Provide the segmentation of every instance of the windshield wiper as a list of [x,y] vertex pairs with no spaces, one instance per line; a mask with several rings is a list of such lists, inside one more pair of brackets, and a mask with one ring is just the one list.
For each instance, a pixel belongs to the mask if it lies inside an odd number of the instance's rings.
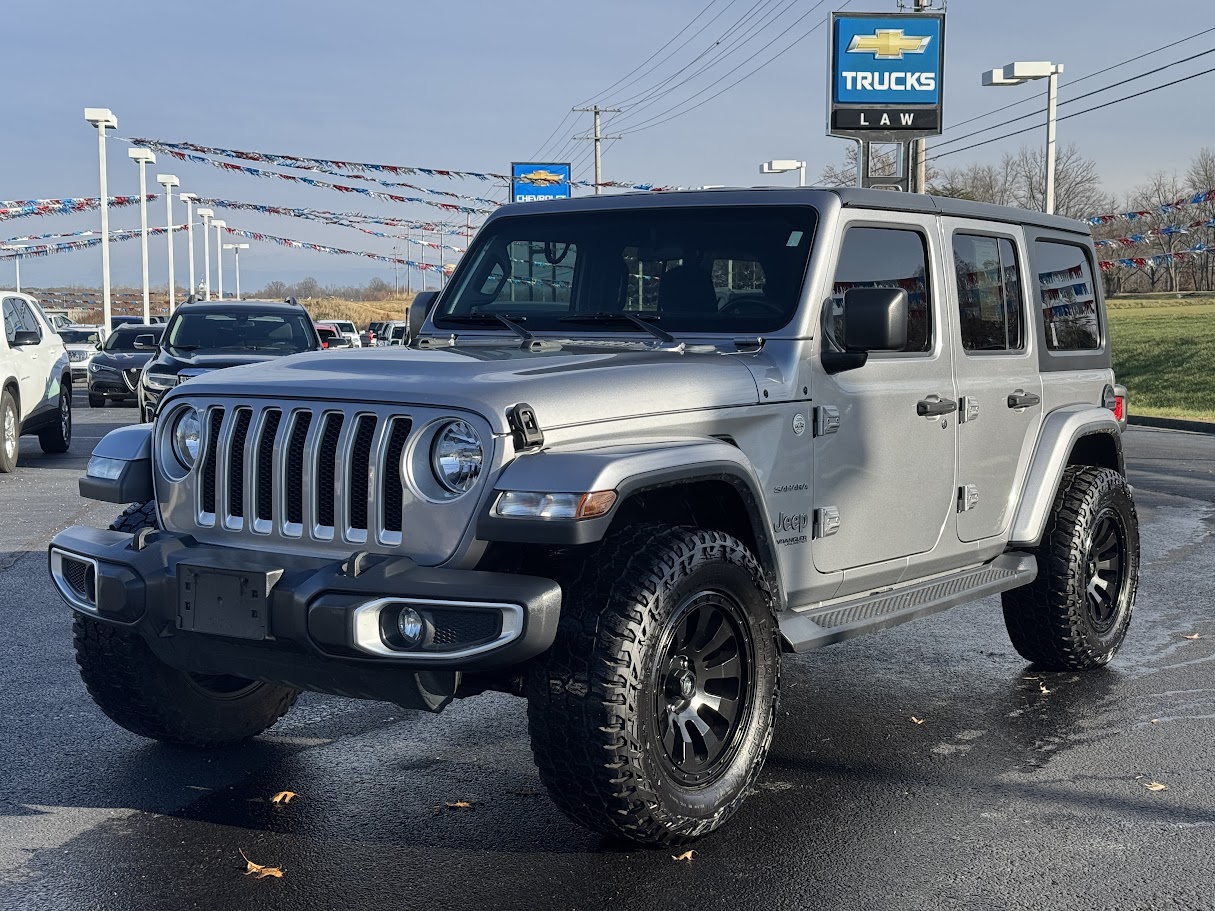
[[668,344],[680,346],[684,344],[678,339],[655,324],[652,320],[658,320],[660,316],[654,315],[647,319],[632,313],[622,311],[618,312],[602,312],[570,315],[561,318],[559,322],[580,323],[630,323],[652,335],[659,340]]
[[508,317],[499,313],[487,312],[485,313],[476,313],[445,315],[436,318],[440,320],[450,322],[477,325],[486,325],[494,323],[498,323],[505,326],[520,337],[525,342],[531,341],[535,336],[518,323],[526,321],[526,316],[520,316]]
[[199,350],[202,346],[196,345],[170,345],[165,347],[167,347],[173,350],[186,352]]

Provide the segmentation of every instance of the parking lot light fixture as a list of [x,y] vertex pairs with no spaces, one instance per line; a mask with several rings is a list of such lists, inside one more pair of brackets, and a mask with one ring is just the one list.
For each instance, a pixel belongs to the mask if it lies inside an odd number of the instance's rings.
[[167,174],[158,174],[155,179],[165,189],[166,209],[167,243],[168,265],[168,315],[172,314],[175,307],[174,243],[172,206],[173,188],[179,185],[180,181],[176,176]]
[[760,169],[761,174],[774,174],[798,171],[799,175],[798,187],[806,187],[805,178],[806,162],[797,160],[771,160],[761,164]]
[[209,208],[198,208],[197,213],[202,221],[204,248],[204,267],[203,284],[205,301],[211,301],[210,289],[209,227],[210,220],[214,214],[213,210]]
[[211,224],[216,229],[217,267],[217,299],[223,301],[222,247],[222,234],[223,230],[226,226],[226,222],[218,219],[212,219]]
[[198,199],[197,194],[186,192],[178,194],[179,199],[185,202],[187,213],[186,223],[188,254],[188,267],[189,275],[188,294],[195,294],[195,271],[193,237],[193,203]]
[[231,249],[234,251],[235,263],[235,300],[241,300],[240,281],[240,269],[239,260],[240,250],[249,248],[251,246],[247,243],[232,243],[223,245],[223,249]]
[[149,163],[155,163],[155,155],[150,149],[139,147],[134,147],[128,150],[128,157],[138,163],[140,180],[141,245],[142,249],[143,295],[143,316],[145,325],[150,322],[150,301],[148,247],[146,168]]
[[112,315],[110,284],[109,237],[108,222],[108,198],[105,133],[106,129],[116,129],[118,125],[116,117],[109,108],[84,108],[84,119],[97,128],[98,138],[100,181],[100,196],[102,277],[103,326],[109,327]]
[[1056,148],[1056,117],[1058,77],[1064,70],[1064,65],[1046,61],[1020,61],[1011,63],[999,69],[993,69],[982,74],[982,85],[987,86],[1014,86],[1044,78],[1048,79],[1047,130],[1045,171],[1044,212],[1052,215],[1055,210]]

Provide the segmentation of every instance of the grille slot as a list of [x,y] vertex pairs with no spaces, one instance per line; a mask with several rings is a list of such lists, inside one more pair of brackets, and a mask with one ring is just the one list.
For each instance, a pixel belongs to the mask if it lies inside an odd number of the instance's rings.
[[273,466],[274,446],[282,416],[281,410],[268,408],[257,450],[257,480],[256,484],[257,496],[256,519],[270,522],[273,518]]
[[300,412],[296,418],[291,435],[287,462],[286,485],[286,516],[288,522],[298,525],[303,522],[303,468],[306,437],[312,421],[312,412]]
[[221,407],[216,407],[210,411],[209,431],[207,438],[207,449],[203,469],[202,498],[202,511],[213,515],[216,511],[216,467],[219,444],[219,435],[225,410]]
[[502,616],[499,611],[460,609],[432,609],[426,611],[433,624],[433,641],[435,645],[445,648],[454,648],[494,640],[501,632]]
[[64,556],[62,560],[62,576],[67,585],[84,601],[90,604],[96,604],[95,578],[95,570],[91,563]]
[[381,472],[381,505],[384,531],[399,533],[402,531],[402,514],[403,492],[401,476],[400,461],[411,427],[411,421],[407,418],[397,418],[392,420],[384,462]]
[[317,462],[317,469],[315,477],[316,503],[316,525],[329,528],[334,527],[335,509],[335,496],[337,453],[337,444],[346,415],[339,413],[330,413],[325,416]]
[[248,433],[252,417],[252,409],[242,408],[236,411],[236,425],[230,449],[230,457],[228,487],[228,514],[233,517],[244,518],[244,494],[245,484],[244,461]]
[[372,443],[377,423],[377,416],[364,414],[358,417],[355,432],[350,465],[349,522],[351,528],[366,530],[368,525],[369,482],[371,469]]

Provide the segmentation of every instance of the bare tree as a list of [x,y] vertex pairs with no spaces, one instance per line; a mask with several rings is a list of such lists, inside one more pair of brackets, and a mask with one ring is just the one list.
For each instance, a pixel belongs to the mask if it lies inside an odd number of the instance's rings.
[[[1186,174],[1187,183],[1194,193],[1215,189],[1215,149],[1203,146],[1192,160]],[[1194,290],[1215,290],[1215,255],[1209,254],[1204,256],[1192,257],[1189,264]],[[1215,201],[1200,204],[1191,210],[1195,214],[1185,220],[1190,223],[1197,221],[1208,222],[1215,220]],[[1215,228],[1192,228],[1191,243],[1204,243],[1215,246]]]
[[[1055,213],[1072,218],[1083,218],[1101,211],[1110,203],[1110,198],[1103,190],[1094,160],[1084,157],[1074,143],[1058,150],[1055,171]],[[1045,149],[1023,146],[1014,154],[1005,154],[1000,165],[1011,182],[1015,204],[1023,208],[1042,211],[1045,204]]]
[[[1165,204],[1171,203],[1187,195],[1176,173],[1157,171],[1150,175],[1146,181],[1132,192],[1132,207],[1137,210],[1153,210]],[[1148,255],[1174,253],[1187,247],[1187,234],[1153,234],[1143,246]],[[1162,266],[1151,269],[1153,273],[1159,270],[1166,279],[1166,290],[1171,292],[1179,290],[1178,279],[1178,262],[1171,257]],[[1158,228],[1171,222],[1158,220],[1151,225]],[[1151,284],[1155,287],[1156,281],[1152,279]]]
[[[818,186],[839,187],[856,186],[859,151],[857,144],[851,143],[847,149],[842,164],[826,164],[820,173]],[[898,169],[898,152],[892,149],[885,150],[876,145],[871,147],[871,170],[874,177],[894,177]],[[936,171],[929,163],[928,170],[929,182],[936,177]]]

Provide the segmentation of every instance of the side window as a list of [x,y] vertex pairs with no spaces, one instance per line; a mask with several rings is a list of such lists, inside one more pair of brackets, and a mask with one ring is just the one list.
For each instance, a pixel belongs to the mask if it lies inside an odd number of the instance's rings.
[[1074,244],[1053,241],[1037,240],[1034,247],[1034,255],[1047,349],[1054,351],[1092,350],[1100,347],[1101,339],[1096,303],[1096,292],[1090,259],[1085,248]]
[[27,302],[23,298],[8,297],[3,300],[2,309],[6,336],[8,343],[12,345],[17,331],[33,331],[38,333],[40,338],[42,334],[40,326],[37,320],[33,315]]
[[825,306],[823,316],[823,330],[827,341],[841,350],[844,329],[843,298],[847,290],[858,287],[875,287],[902,288],[907,291],[909,300],[908,342],[902,351],[915,353],[931,351],[933,334],[927,267],[927,249],[924,236],[916,230],[891,228],[851,227],[845,233],[834,280],[832,297]]
[[1020,274],[1013,244],[1008,239],[974,234],[955,233],[953,241],[959,308],[961,341],[964,351],[971,352],[1023,351],[1025,346]]

